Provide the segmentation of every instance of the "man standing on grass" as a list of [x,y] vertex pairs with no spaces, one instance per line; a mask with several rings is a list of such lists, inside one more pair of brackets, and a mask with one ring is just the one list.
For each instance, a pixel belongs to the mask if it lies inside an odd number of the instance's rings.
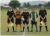
[[20,30],[21,32],[21,16],[22,18],[21,13],[19,10],[19,8],[18,8],[15,14],[15,22],[17,31]]
[[38,32],[37,23],[38,14],[33,10],[30,14],[31,22],[31,32],[33,32],[33,26],[34,24],[36,28],[36,32]]
[[44,23],[46,30],[47,31],[48,31],[47,24],[47,19],[46,18],[47,14],[46,9],[42,6],[39,12],[40,20],[40,27],[38,28],[40,28],[39,32],[41,32],[42,24]]
[[[29,21],[29,12],[27,12],[27,8],[24,9],[26,10],[22,13],[23,19],[24,17],[23,23],[24,27],[23,25],[23,32],[25,28],[26,27],[27,27],[28,32],[29,30],[29,25],[28,27]],[[26,25],[26,26],[25,26],[25,25]]]
[[13,29],[13,33],[14,31],[14,24],[13,26],[14,22],[14,10],[13,12],[12,8],[10,8],[7,13],[7,19],[8,17],[7,21],[8,25],[8,29],[7,32],[9,32],[9,28],[12,27]]

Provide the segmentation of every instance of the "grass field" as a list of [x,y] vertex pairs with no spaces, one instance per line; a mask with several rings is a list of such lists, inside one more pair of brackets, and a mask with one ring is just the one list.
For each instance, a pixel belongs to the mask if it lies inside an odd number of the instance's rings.
[[[1,35],[4,36],[8,36],[8,35],[12,36],[10,35],[15,36],[13,35],[18,36],[50,36],[50,14],[50,9],[46,9],[47,11],[47,17],[48,23],[47,21],[48,27],[49,32],[48,30],[48,32],[45,31],[45,27],[42,28],[42,32],[35,32],[35,30],[35,26],[33,29],[34,31],[32,32],[12,32],[11,28],[9,33],[8,31],[7,33],[7,9],[2,9],[1,12],[2,10],[1,15]],[[39,28],[39,16],[38,18],[38,30]],[[36,8],[36,12],[39,12],[38,8],[37,10]],[[30,25],[30,24],[29,23],[29,25]]]

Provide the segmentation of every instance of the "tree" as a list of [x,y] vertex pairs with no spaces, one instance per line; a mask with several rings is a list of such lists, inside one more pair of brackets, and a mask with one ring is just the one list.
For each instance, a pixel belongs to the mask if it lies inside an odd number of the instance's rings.
[[45,7],[50,9],[50,2],[46,2],[48,3],[45,3]]
[[41,5],[43,4],[39,4],[39,7],[43,6]]
[[29,2],[27,3],[27,7],[30,7],[31,6]]
[[20,5],[19,1],[15,0],[12,0],[9,4],[9,6],[13,8],[20,7]]
[[24,3],[23,6],[24,7],[30,7],[31,6],[29,2],[28,3]]
[[23,7],[26,7],[28,5],[25,3],[24,2]]
[[48,2],[47,6],[50,7],[50,2]]

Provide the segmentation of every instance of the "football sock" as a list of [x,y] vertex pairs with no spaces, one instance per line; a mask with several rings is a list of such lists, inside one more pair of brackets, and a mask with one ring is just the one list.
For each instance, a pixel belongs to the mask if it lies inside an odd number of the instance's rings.
[[41,27],[40,25],[40,33],[41,31],[42,25]]
[[45,25],[46,31],[48,31],[47,25],[46,27]]
[[33,24],[31,27],[31,32],[33,32]]
[[29,27],[27,27],[28,32],[29,31]]
[[26,27],[23,27],[23,32],[25,28]]
[[12,27],[13,29],[14,32],[14,27]]
[[7,32],[9,32],[9,27],[8,30]]

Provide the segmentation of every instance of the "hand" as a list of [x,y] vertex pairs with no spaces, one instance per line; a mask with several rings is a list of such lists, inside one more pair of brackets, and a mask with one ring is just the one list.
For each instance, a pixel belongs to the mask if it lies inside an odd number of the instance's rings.
[[45,17],[44,18],[45,20]]
[[43,21],[44,19],[44,18],[40,16]]
[[23,16],[21,19],[24,21],[24,20]]
[[41,19],[44,20],[44,18]]
[[11,21],[11,18],[8,19]]
[[32,18],[31,19],[32,21]]

